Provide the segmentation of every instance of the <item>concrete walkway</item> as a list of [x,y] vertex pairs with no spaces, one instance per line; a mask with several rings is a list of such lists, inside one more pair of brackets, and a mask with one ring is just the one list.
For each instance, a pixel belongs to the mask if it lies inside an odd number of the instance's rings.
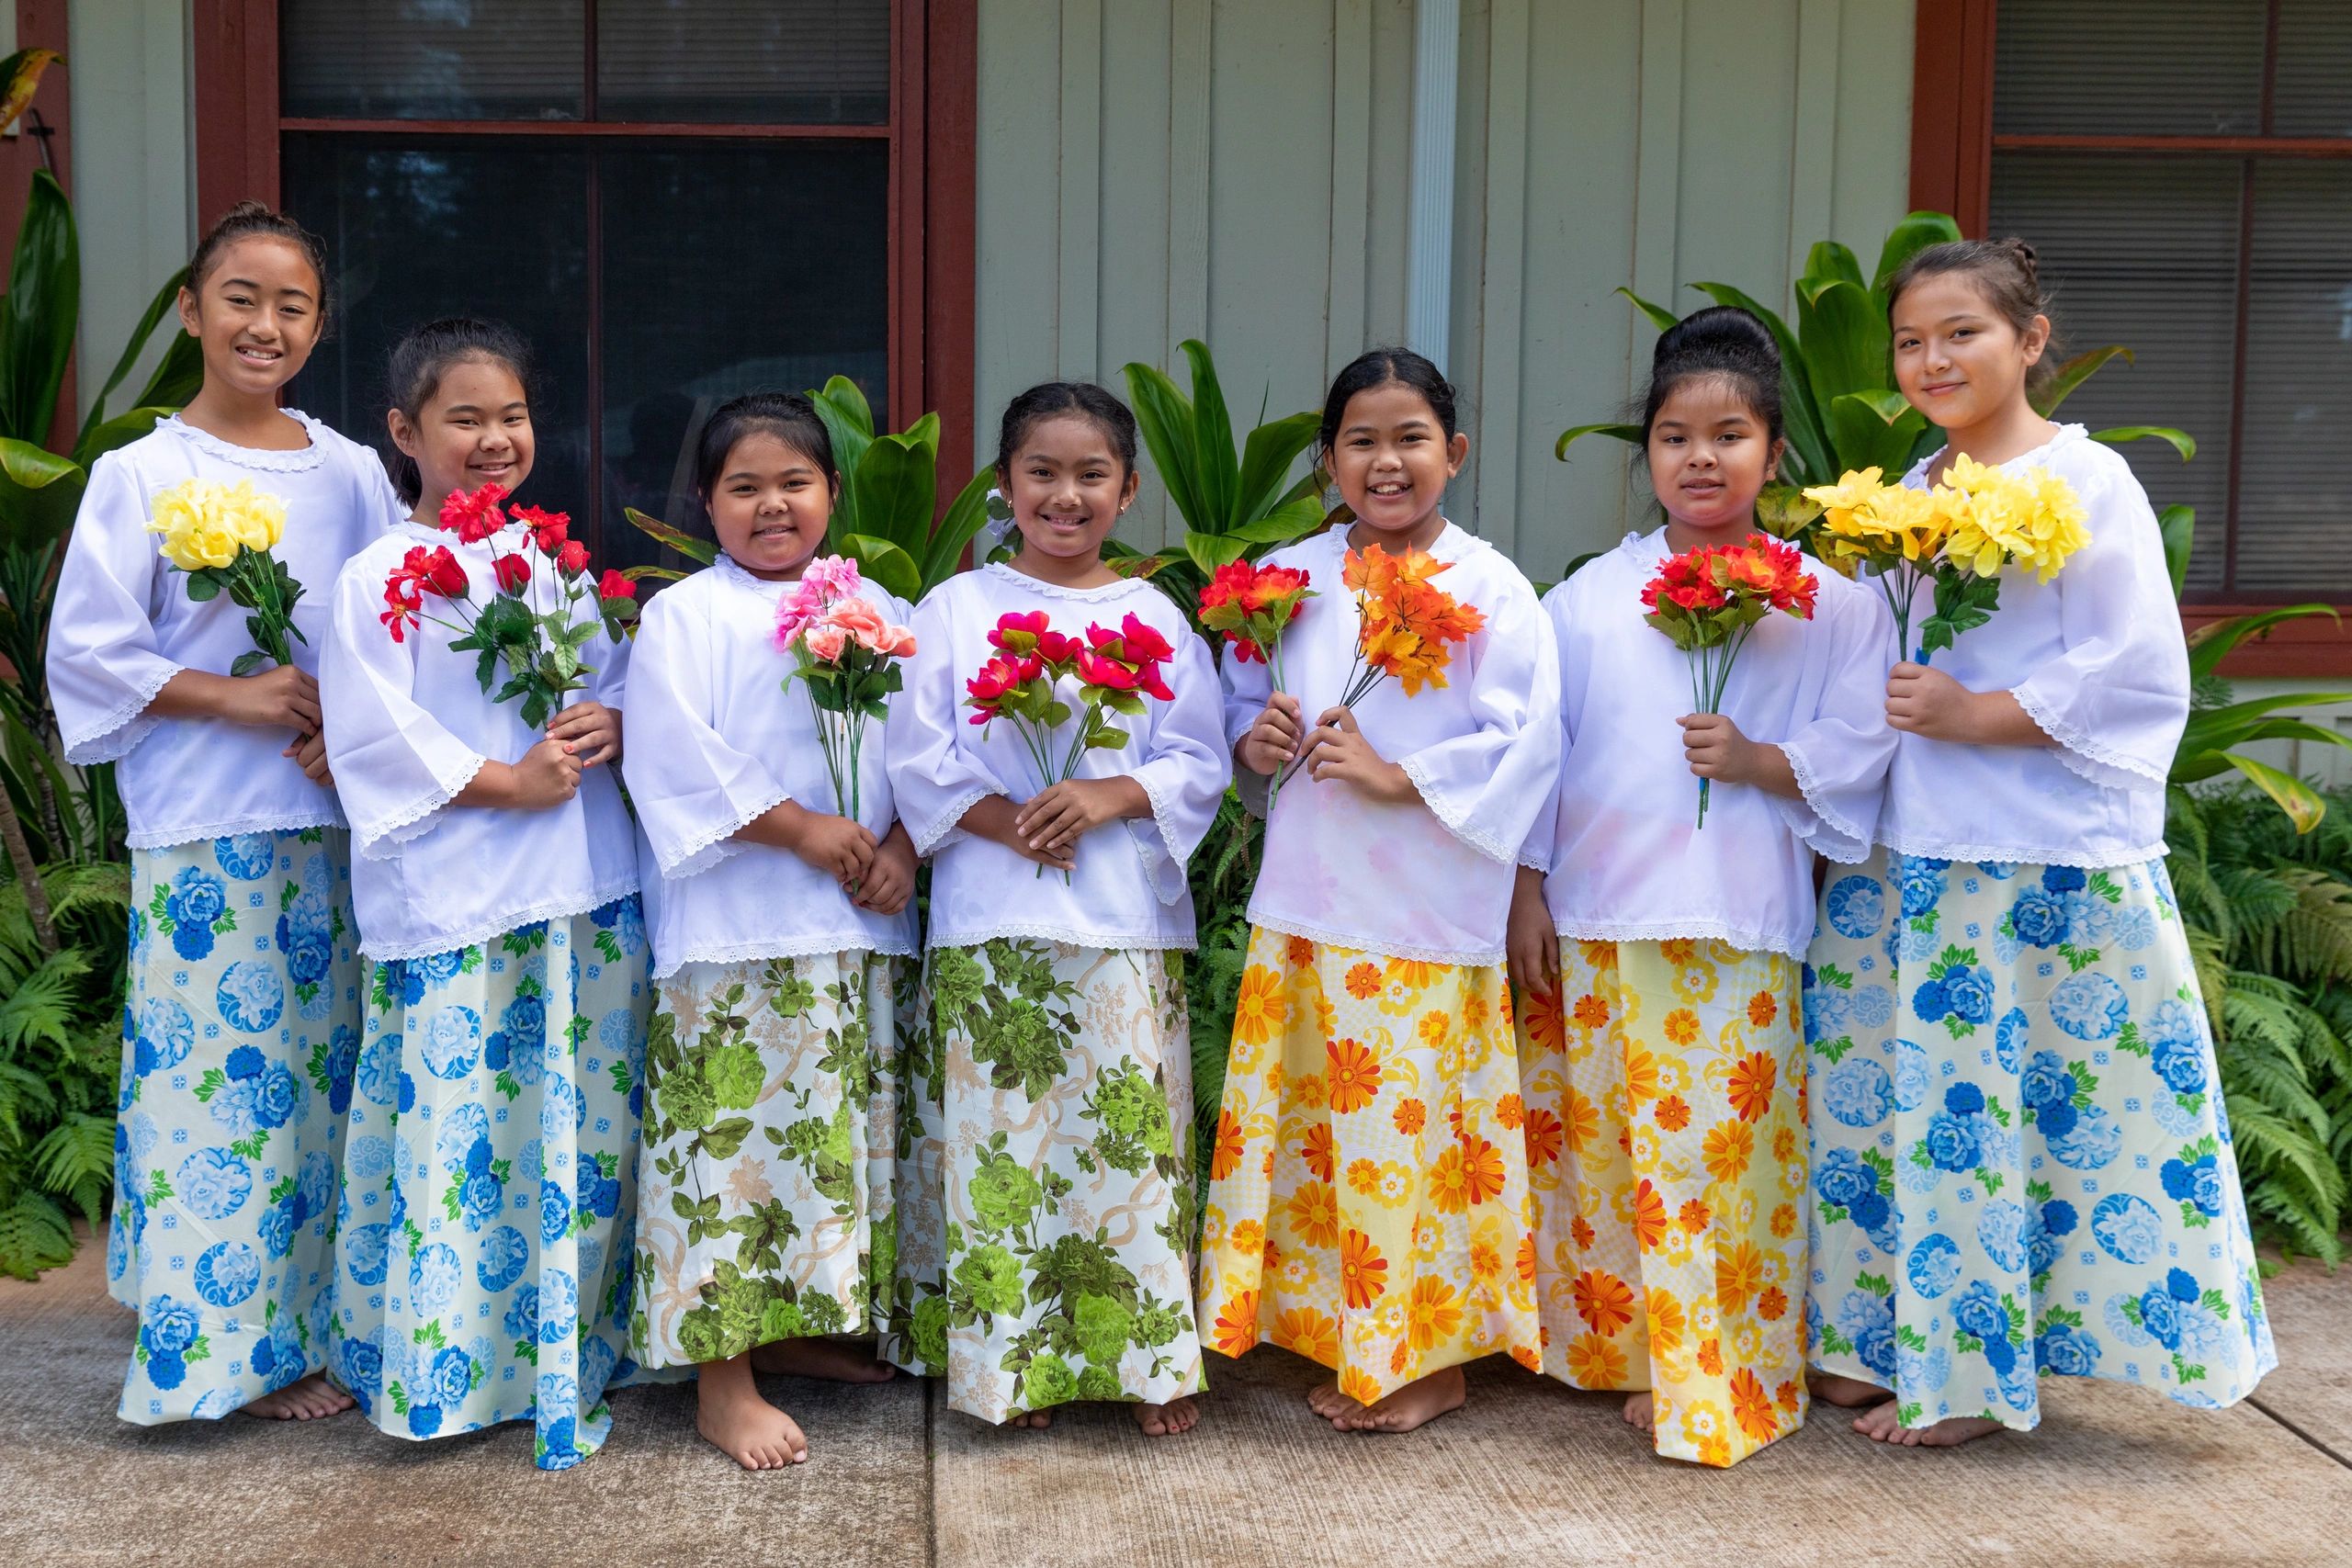
[[2302,1264],[2273,1280],[2268,1293],[2283,1364],[2250,1403],[2222,1414],[2185,1411],[2148,1393],[2102,1384],[2045,1383],[2043,1428],[1944,1453],[1877,1450],[1832,1414],[1726,1473],[1657,1461],[1617,1418],[1617,1398],[1573,1393],[1497,1360],[1475,1373],[1470,1408],[1408,1438],[1343,1438],[1311,1418],[1301,1403],[1313,1369],[1270,1348],[1238,1363],[1215,1359],[1204,1426],[1183,1439],[1146,1440],[1122,1411],[1081,1408],[1042,1433],[996,1431],[948,1412],[916,1381],[858,1390],[779,1379],[774,1389],[812,1434],[812,1460],[796,1472],[746,1475],[695,1436],[690,1387],[624,1390],[607,1450],[573,1472],[539,1474],[521,1426],[420,1445],[388,1439],[354,1416],[307,1426],[241,1420],[140,1429],[112,1416],[132,1320],[104,1298],[98,1249],[87,1247],[75,1265],[31,1285],[0,1280],[0,1562],[14,1563],[688,1564],[1148,1565],[1191,1563],[1372,1565],[1759,1564],[2341,1564],[2352,1562],[2352,1278]]

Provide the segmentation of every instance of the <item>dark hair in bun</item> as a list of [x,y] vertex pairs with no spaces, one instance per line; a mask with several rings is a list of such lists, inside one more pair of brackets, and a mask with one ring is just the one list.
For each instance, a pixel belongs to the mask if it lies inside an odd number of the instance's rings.
[[1677,389],[1694,379],[1717,378],[1729,382],[1765,426],[1771,443],[1782,439],[1781,363],[1777,343],[1769,329],[1753,314],[1737,307],[1715,306],[1699,310],[1663,332],[1655,344],[1651,380],[1642,408],[1641,422],[1645,443],[1662,407]]
[[[2030,331],[2035,317],[2051,318],[2051,304],[2039,278],[2038,254],[2033,246],[2018,237],[1996,240],[1966,240],[1943,243],[1923,248],[1905,260],[1891,278],[1887,297],[1890,318],[1905,291],[1926,278],[1952,274],[1963,274],[1992,311],[2009,323],[2021,337]],[[2054,355],[2046,352],[2028,378],[2032,380],[2056,365]]]

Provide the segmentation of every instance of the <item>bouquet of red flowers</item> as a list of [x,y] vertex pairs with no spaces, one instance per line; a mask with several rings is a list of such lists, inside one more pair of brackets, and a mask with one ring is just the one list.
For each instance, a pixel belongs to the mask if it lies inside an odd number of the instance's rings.
[[[1768,613],[1781,612],[1804,621],[1812,618],[1818,581],[1803,569],[1803,557],[1794,546],[1756,533],[1738,545],[1702,546],[1668,559],[1642,592],[1640,602],[1651,611],[1644,618],[1686,653],[1692,683],[1694,713],[1718,714],[1735,659],[1756,626]],[[1698,825],[1703,827],[1711,780],[1701,780]]]
[[[1317,596],[1306,570],[1236,561],[1219,568],[1200,595],[1198,618],[1204,628],[1224,635],[1236,659],[1242,662],[1261,661],[1268,665],[1274,691],[1287,690],[1280,649],[1283,632],[1301,611],[1305,598]],[[1279,777],[1270,784],[1266,813],[1270,818],[1279,787]]]
[[[1090,624],[1083,640],[1053,630],[1045,611],[1004,614],[987,639],[998,650],[967,683],[967,704],[975,710],[969,723],[984,728],[1000,718],[1012,725],[1037,773],[1040,792],[1072,777],[1086,750],[1124,749],[1131,737],[1110,715],[1142,715],[1146,699],[1172,700],[1160,669],[1174,651],[1159,631],[1130,612],[1116,631]],[[1058,682],[1065,675],[1076,678],[1080,705],[1075,709],[1057,694]],[[1067,744],[1057,735],[1066,725],[1072,728]]]
[[[541,728],[595,670],[582,659],[582,649],[600,626],[617,643],[638,614],[633,581],[614,570],[591,581],[587,548],[568,536],[569,515],[532,507],[505,508],[508,491],[491,483],[472,492],[452,492],[442,506],[438,525],[469,545],[489,539],[512,523],[526,530],[515,548],[492,557],[496,592],[477,608],[464,567],[447,547],[413,547],[387,580],[380,618],[396,642],[419,623],[427,595],[448,602],[460,622],[434,619],[458,635],[450,648],[478,653],[477,672],[483,692],[491,692],[498,664],[504,662],[508,679],[492,694],[494,702],[520,698],[525,724]],[[552,606],[540,610],[532,589],[543,568],[554,583]]]

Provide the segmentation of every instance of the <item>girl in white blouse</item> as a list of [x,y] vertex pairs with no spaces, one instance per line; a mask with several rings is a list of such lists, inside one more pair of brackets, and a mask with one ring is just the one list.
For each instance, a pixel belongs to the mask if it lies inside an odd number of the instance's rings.
[[[604,1390],[625,1373],[644,1024],[650,996],[634,834],[615,781],[628,644],[596,634],[581,651],[593,671],[585,694],[537,732],[481,683],[475,653],[452,649],[462,616],[437,597],[403,615],[387,579],[412,560],[462,574],[481,604],[535,524],[544,547],[564,530],[552,516],[514,516],[472,544],[435,525],[453,493],[523,488],[534,466],[526,347],[511,329],[455,318],[415,328],[393,351],[388,378],[396,400],[388,419],[410,518],[351,561],[337,581],[323,677],[329,754],[358,849],[353,877],[368,976],[365,1037],[346,1133],[333,1368],[372,1422],[391,1434],[424,1439],[512,1419],[533,1419],[539,1466],[568,1469],[599,1448],[610,1425]],[[552,570],[543,565],[524,591],[542,613],[558,607]]]
[[1820,1396],[1866,1409],[1854,1425],[1877,1440],[1936,1447],[2038,1424],[2040,1374],[2092,1376],[2153,1385],[2201,1408],[2234,1404],[2275,1361],[2203,1002],[2163,860],[2165,782],[2188,713],[2188,666],[2156,520],[2139,484],[2115,450],[2037,413],[2026,392],[2051,334],[2031,247],[2010,241],[1954,243],[1919,251],[1890,282],[1894,368],[1903,392],[1950,440],[1905,479],[1933,485],[1959,454],[2014,470],[2044,468],[2071,485],[2087,512],[2088,542],[2049,582],[2005,576],[1996,612],[1929,664],[1895,652],[1885,712],[1899,739],[1871,860],[1826,886],[1804,1004],[1812,1054],[1815,1261],[1805,1313]]
[[[630,790],[645,835],[657,995],[649,1032],[633,1344],[647,1367],[696,1366],[700,1431],[749,1470],[802,1462],[807,1440],[793,1418],[760,1396],[753,1370],[876,1382],[893,1374],[866,1349],[824,1337],[873,1334],[888,1314],[900,1013],[910,1013],[915,992],[914,846],[894,818],[882,724],[865,721],[856,818],[842,815],[820,747],[810,693],[776,643],[778,608],[821,549],[840,481],[827,429],[806,397],[769,393],[740,398],[717,409],[697,437],[695,481],[723,553],[713,566],[662,592],[647,605],[631,660]],[[904,623],[908,606],[869,582],[858,593],[888,623]]]
[[[1269,820],[1214,1153],[1201,1267],[1204,1330],[1227,1356],[1268,1340],[1333,1369],[1308,1403],[1340,1430],[1401,1432],[1461,1405],[1465,1362],[1498,1350],[1539,1365],[1520,1088],[1503,962],[1514,863],[1559,761],[1557,655],[1530,583],[1503,554],[1444,519],[1441,498],[1468,453],[1451,388],[1429,360],[1405,350],[1374,350],[1341,371],[1324,405],[1319,450],[1355,522],[1270,554],[1268,563],[1306,570],[1312,592],[1282,644],[1291,692],[1273,692],[1264,663],[1225,661],[1226,735],[1252,793],[1296,759]],[[1442,680],[1416,692],[1388,678],[1351,708],[1339,705],[1359,646],[1361,620],[1341,576],[1350,554],[1375,547],[1396,558],[1420,551],[1442,565],[1428,581],[1473,612],[1479,627],[1453,648]]]
[[[1812,931],[1815,856],[1857,863],[1866,855],[1893,741],[1878,697],[1889,618],[1875,593],[1806,560],[1816,587],[1809,620],[1774,610],[1754,627],[1734,666],[1718,714],[1691,714],[1688,656],[1645,621],[1642,594],[1665,560],[1696,547],[1740,546],[1756,528],[1756,498],[1782,455],[1781,366],[1771,334],[1744,310],[1699,310],[1659,337],[1644,412],[1648,473],[1666,521],[1587,564],[1544,600],[1562,660],[1564,759],[1554,799],[1523,846],[1512,915],[1511,968],[1521,995],[1520,1059],[1538,1234],[1533,1261],[1548,1373],[1577,1388],[1634,1391],[1624,1413],[1664,1457],[1725,1467],[1802,1425],[1804,1409],[1802,1301],[1805,1278],[1804,1052],[1798,1011],[1801,963]],[[1697,826],[1701,780],[1712,782],[1704,827]]]
[[[131,931],[114,1209],[107,1247],[109,1291],[141,1319],[119,1414],[141,1425],[245,1412],[300,1419],[334,1414],[352,1403],[322,1377],[341,1113],[358,1052],[358,966],[351,932],[347,840],[327,772],[316,670],[334,571],[396,517],[391,491],[374,455],[277,400],[315,344],[329,300],[321,243],[289,219],[250,202],[232,209],[198,245],[178,311],[203,351],[203,384],[186,410],[96,461],[57,584],[46,669],[69,762],[113,763],[130,829]],[[254,648],[244,611],[223,593],[198,603],[146,530],[157,494],[191,479],[250,487],[282,502],[287,522],[273,555],[308,591],[293,608],[293,663],[236,677],[231,668]]]
[[[899,1166],[899,1270],[887,1352],[902,1368],[946,1376],[950,1405],[990,1422],[1045,1427],[1052,1406],[1076,1399],[1125,1402],[1152,1436],[1191,1429],[1203,1372],[1190,1284],[1193,1177],[1189,1032],[1181,954],[1196,944],[1186,866],[1229,782],[1212,656],[1182,610],[1149,583],[1120,577],[1102,563],[1102,545],[1136,492],[1135,419],[1122,402],[1094,385],[1050,382],[1016,397],[1002,420],[997,475],[1022,541],[1012,560],[958,575],[927,594],[913,622],[918,644],[908,691],[888,719],[889,773],[899,808],[918,849],[933,858],[925,988],[932,1037],[901,1071],[910,1157]],[[1007,718],[979,726],[965,700],[1008,618],[1091,648],[1105,640],[1159,671],[1139,715],[1109,715],[1125,744],[1083,750],[1068,782],[1046,780]],[[1048,747],[1058,760],[1077,739],[1075,719],[1057,726]],[[1084,700],[1068,673],[1057,691],[1073,710]]]

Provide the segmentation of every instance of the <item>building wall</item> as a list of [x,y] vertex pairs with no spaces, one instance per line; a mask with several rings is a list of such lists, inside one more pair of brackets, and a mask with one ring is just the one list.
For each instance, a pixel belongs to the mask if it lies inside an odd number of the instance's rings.
[[[1872,0],[1464,0],[1457,105],[1450,373],[1465,394],[1474,455],[1450,506],[1542,579],[1617,537],[1636,511],[1621,447],[1600,442],[1555,462],[1552,444],[1566,425],[1612,417],[1638,384],[1653,334],[1613,289],[1625,282],[1685,309],[1703,301],[1676,286],[1701,278],[1736,282],[1765,300],[1784,299],[1812,240],[1832,233],[1869,255],[1906,202],[1912,6]],[[983,443],[1002,403],[1023,385],[1052,375],[1091,376],[1114,386],[1130,359],[1173,367],[1186,335],[1210,343],[1238,420],[1314,405],[1332,371],[1367,344],[1403,338],[1414,43],[1412,0],[989,0],[980,14],[978,396]],[[1166,511],[1150,485],[1128,531],[1146,545],[1163,537]]]

